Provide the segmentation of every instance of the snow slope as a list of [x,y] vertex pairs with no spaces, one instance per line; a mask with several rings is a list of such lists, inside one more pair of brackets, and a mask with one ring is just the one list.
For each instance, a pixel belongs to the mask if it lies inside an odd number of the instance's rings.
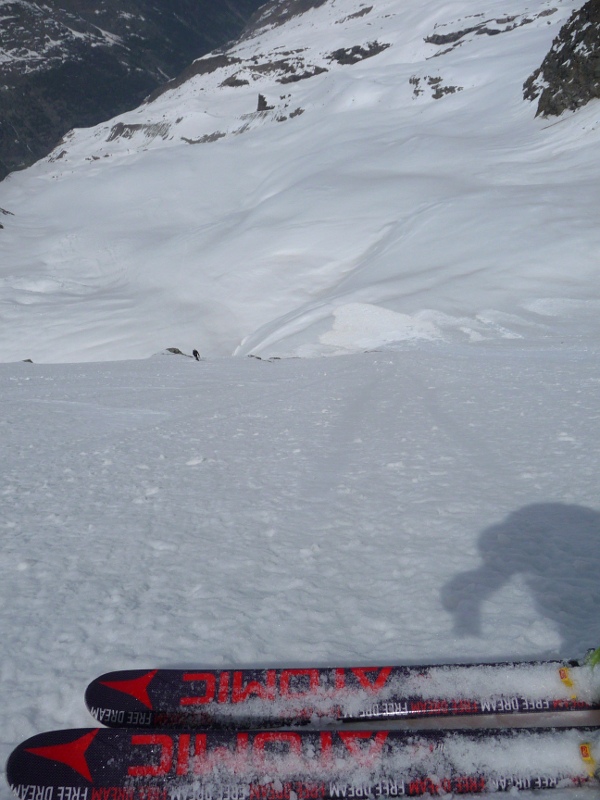
[[[2,450],[0,585],[0,763],[17,742],[43,729],[90,725],[82,696],[87,680],[107,670],[153,666],[415,663],[581,655],[600,640],[599,389],[597,246],[597,105],[556,121],[533,119],[534,107],[522,101],[522,83],[540,62],[573,2],[372,0],[372,7],[336,0],[239,43],[214,70],[196,74],[132,113],[90,131],[77,131],[46,161],[0,184],[1,235],[0,438]],[[350,66],[329,57],[375,41],[391,46]],[[154,354],[168,346],[201,350],[208,360]],[[327,71],[289,84],[276,81],[319,68]],[[256,113],[258,92],[275,109]],[[339,358],[263,358],[333,354]],[[592,794],[558,792],[560,800]],[[0,800],[11,796],[2,782]]]
[[[0,185],[0,206],[16,216],[3,218],[0,293],[5,324],[0,343],[1,360],[76,361],[146,357],[168,345],[209,354],[313,355],[361,351],[380,344],[417,340],[460,341],[564,335],[564,321],[576,313],[583,334],[596,335],[599,303],[596,277],[598,178],[598,104],[558,121],[534,118],[535,107],[522,99],[522,83],[540,63],[559,29],[577,3],[572,0],[483,0],[447,3],[388,0],[332,0],[281,25],[260,30],[228,51],[196,61],[185,80],[138,109],[97,128],[74,132],[49,159]],[[357,47],[364,57],[376,43],[385,50],[352,64],[339,63]],[[273,110],[256,112],[259,92]]]
[[[84,686],[94,675],[120,668],[436,662],[579,655],[599,641],[600,514],[597,496],[599,363],[597,346],[541,348],[515,340],[499,345],[422,344],[402,350],[323,359],[219,359],[201,362],[170,355],[135,361],[62,365],[0,364],[0,424],[3,458],[0,576],[1,703],[0,763],[19,741],[42,730],[91,724],[83,703]],[[2,785],[0,800],[9,800],[9,789]]]

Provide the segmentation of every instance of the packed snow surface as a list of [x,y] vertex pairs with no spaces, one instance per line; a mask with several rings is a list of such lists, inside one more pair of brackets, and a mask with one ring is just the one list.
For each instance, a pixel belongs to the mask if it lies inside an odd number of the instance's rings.
[[0,364],[0,399],[3,454],[1,584],[2,758],[20,741],[42,730],[91,724],[82,699],[86,683],[97,674],[118,668],[340,665],[495,660],[579,655],[599,641],[600,514],[597,498],[600,361],[597,347],[551,344],[543,349],[514,339],[500,345],[421,343],[404,349],[323,359],[218,359],[202,361],[167,354],[135,361],[62,365]]
[[[333,0],[278,27],[269,27],[235,46],[218,69],[205,71],[119,119],[69,137],[50,158],[0,184],[0,303],[0,438],[2,450],[0,585],[0,762],[21,739],[46,729],[90,725],[82,691],[94,675],[121,668],[385,664],[579,656],[600,642],[600,526],[598,205],[600,198],[598,104],[557,120],[534,119],[534,107],[522,100],[522,83],[541,61],[576,1],[440,0]],[[390,46],[354,65],[336,62],[331,53],[374,44]],[[207,360],[158,354],[164,347],[198,348]],[[282,83],[292,58],[313,77]],[[259,91],[273,109],[256,112]]]

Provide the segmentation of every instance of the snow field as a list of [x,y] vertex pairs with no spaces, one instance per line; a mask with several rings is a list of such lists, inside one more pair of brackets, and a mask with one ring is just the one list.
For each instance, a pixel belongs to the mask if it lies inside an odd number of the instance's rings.
[[83,703],[84,685],[97,674],[118,668],[387,663],[419,663],[580,655],[599,640],[597,617],[600,517],[597,508],[596,391],[600,377],[595,349],[540,349],[514,341],[501,347],[424,344],[402,350],[328,359],[266,361],[239,359],[200,362],[169,355],[142,361],[69,365],[2,365],[3,512],[2,591],[2,758],[20,740],[42,730],[91,724]]

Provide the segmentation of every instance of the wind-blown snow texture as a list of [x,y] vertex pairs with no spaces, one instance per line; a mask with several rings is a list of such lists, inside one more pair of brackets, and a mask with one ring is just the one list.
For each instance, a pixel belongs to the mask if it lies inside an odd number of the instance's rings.
[[536,348],[514,341],[502,347],[423,345],[401,351],[304,360],[229,359],[199,362],[174,356],[108,364],[0,366],[4,481],[2,491],[2,757],[21,739],[41,730],[90,724],[81,696],[88,680],[110,668],[430,662],[578,654],[599,641],[600,514],[597,507],[599,362],[597,348]]
[[[372,7],[332,1],[239,44],[229,56],[239,62],[193,78],[142,108],[95,130],[77,132],[51,160],[0,184],[2,215],[2,362],[33,358],[36,364],[0,363],[0,428],[3,468],[0,569],[1,761],[17,742],[43,729],[89,725],[83,702],[84,684],[96,674],[119,668],[428,662],[580,655],[599,641],[600,567],[598,289],[598,106],[592,104],[555,124],[534,117],[535,107],[522,100],[522,83],[539,64],[575,3],[372,1]],[[251,72],[250,64],[274,60],[277,48],[306,49],[301,72],[328,69],[314,77],[282,85],[289,67]],[[351,66],[328,55],[377,41],[391,47]],[[198,347],[209,360],[151,355],[166,346]],[[338,358],[264,360],[222,357],[232,355],[344,355]],[[275,110],[254,114],[259,90]],[[456,35],[484,23],[484,27],[434,44],[423,37]],[[236,73],[250,84],[217,88]]]

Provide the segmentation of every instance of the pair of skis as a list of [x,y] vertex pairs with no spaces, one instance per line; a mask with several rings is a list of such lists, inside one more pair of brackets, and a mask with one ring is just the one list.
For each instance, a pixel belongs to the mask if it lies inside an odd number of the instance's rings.
[[110,727],[45,733],[34,737],[15,749],[7,764],[7,780],[20,800],[318,800],[414,797],[423,795],[466,794],[597,785],[600,727],[468,728],[460,730],[413,730],[399,727],[399,721],[421,720],[427,717],[493,718],[533,714],[547,722],[560,712],[589,712],[600,709],[600,670],[591,662],[542,661],[467,665],[264,669],[258,670],[157,670],[108,673],[92,682],[86,692],[86,704],[97,721]]

